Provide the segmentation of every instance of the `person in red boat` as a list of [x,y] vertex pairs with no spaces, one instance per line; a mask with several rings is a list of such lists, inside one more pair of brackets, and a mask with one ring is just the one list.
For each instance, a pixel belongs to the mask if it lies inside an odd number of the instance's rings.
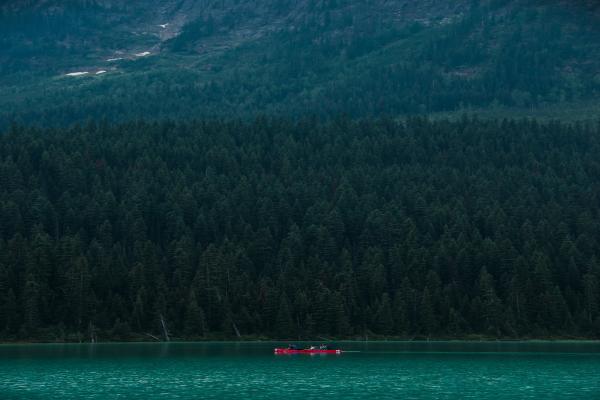
[[323,344],[316,346],[312,345],[308,347],[300,348],[293,344],[289,344],[287,348],[274,348],[275,354],[341,354],[343,351],[335,349],[331,346]]

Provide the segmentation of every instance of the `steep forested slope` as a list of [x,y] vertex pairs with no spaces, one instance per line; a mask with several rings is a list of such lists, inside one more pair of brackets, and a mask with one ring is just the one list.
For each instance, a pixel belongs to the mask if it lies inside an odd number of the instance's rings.
[[597,126],[568,126],[555,123],[458,121],[433,123],[418,119],[406,122],[337,120],[327,123],[258,120],[254,122],[136,123],[114,126],[96,125],[56,131],[18,128],[0,137],[0,330],[2,339],[128,338],[160,333],[161,314],[175,337],[231,337],[235,333],[283,338],[328,336],[347,337],[378,334],[408,337],[486,335],[494,337],[597,336],[600,331],[599,295],[600,253],[599,131]]
[[[600,20],[595,2],[533,1],[366,1],[176,1],[158,2],[141,0],[124,5],[116,2],[30,2],[4,9],[0,26],[3,49],[0,80],[2,121],[13,119],[44,124],[68,123],[92,117],[120,120],[142,117],[184,117],[214,115],[250,116],[259,113],[291,115],[321,114],[327,116],[343,113],[358,116],[385,114],[393,115],[503,108],[531,113],[568,106],[574,119],[596,117],[600,85]],[[84,77],[64,77],[68,72],[90,72]]]
[[[464,1],[352,0],[196,0],[74,1],[16,0],[0,5],[0,339],[136,338],[159,333],[161,316],[175,337],[226,337],[236,334],[273,337],[440,336],[486,335],[492,337],[597,336],[600,329],[599,141],[597,125],[457,119],[464,111],[560,116],[578,120],[600,116],[600,18],[597,2],[501,0]],[[450,115],[456,122],[408,119],[396,117],[410,114]]]

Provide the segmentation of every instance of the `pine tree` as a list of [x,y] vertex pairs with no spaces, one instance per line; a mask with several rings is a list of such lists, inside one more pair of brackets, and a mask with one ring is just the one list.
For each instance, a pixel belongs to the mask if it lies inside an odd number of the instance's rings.
[[7,329],[8,325],[8,311],[6,306],[8,298],[8,292],[10,289],[8,279],[8,274],[6,270],[2,264],[0,264],[0,331]]
[[394,330],[394,323],[393,319],[390,299],[388,294],[384,293],[383,295],[375,316],[375,321],[374,332],[386,335],[391,335]]
[[464,320],[460,314],[453,308],[450,308],[448,318],[448,324],[447,329],[449,333],[455,336],[459,336],[463,332]]
[[429,336],[437,332],[438,322],[435,313],[432,297],[427,288],[425,288],[422,293],[420,306],[419,309],[419,313],[420,325],[422,332]]
[[338,336],[344,337],[351,334],[351,329],[347,315],[344,305],[344,300],[339,292],[334,292],[330,298],[330,310],[329,314],[333,317],[332,330],[331,334]]
[[65,293],[68,300],[68,307],[72,321],[72,325],[76,328],[78,332],[82,332],[89,321],[89,313],[90,285],[91,277],[87,260],[85,257],[79,257],[73,261],[73,266],[67,271],[65,287]]
[[392,310],[393,317],[394,323],[394,333],[398,335],[404,336],[409,332],[410,328],[408,317],[408,312],[407,307],[403,300],[401,295],[397,293],[394,299]]
[[277,335],[277,337],[282,339],[294,337],[296,332],[286,296],[282,294],[280,305],[277,314],[275,328]]
[[479,282],[479,289],[482,305],[484,330],[497,336],[500,336],[500,332],[502,321],[501,311],[502,307],[500,300],[496,294],[494,280],[485,267],[483,267],[480,273]]
[[591,326],[598,312],[598,308],[599,290],[598,280],[595,274],[588,272],[583,277],[583,290],[584,296],[585,316],[587,321]]
[[184,330],[186,335],[191,337],[195,337],[204,336],[206,333],[206,325],[204,313],[202,309],[198,304],[195,295],[193,291],[191,291],[189,296],[187,308],[185,316],[184,325]]
[[5,299],[2,305],[4,319],[0,328],[9,334],[14,333],[19,323],[18,316],[18,306],[16,297],[13,290],[9,289],[5,297]]
[[25,334],[29,337],[34,337],[41,322],[40,320],[39,305],[39,286],[32,275],[29,275],[25,284],[23,295],[23,310],[24,322],[23,326]]
[[550,331],[554,330],[559,332],[566,328],[570,318],[568,309],[566,303],[558,286],[554,286],[551,290],[543,296],[543,300],[547,307],[546,327]]
[[132,313],[133,322],[133,326],[136,331],[140,332],[145,329],[146,324],[145,303],[145,290],[142,286],[138,291],[134,301],[134,305]]
[[419,314],[419,310],[418,293],[413,289],[409,278],[405,277],[396,296],[400,298],[403,304],[405,304],[406,308],[408,331],[411,332],[415,332],[419,330],[420,321]]

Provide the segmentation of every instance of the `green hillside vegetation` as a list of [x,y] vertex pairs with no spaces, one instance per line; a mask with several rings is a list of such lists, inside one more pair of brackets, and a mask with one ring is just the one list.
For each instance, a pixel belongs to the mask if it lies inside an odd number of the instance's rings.
[[499,338],[536,337],[596,337],[600,331],[600,255],[599,126],[463,119],[455,122],[412,119],[407,121],[338,119],[329,123],[262,119],[252,122],[220,121],[109,124],[90,124],[65,130],[40,130],[16,126],[0,137],[0,337],[4,340],[40,340],[139,339],[148,333],[159,337],[161,315],[175,338],[231,338],[240,335],[278,338],[355,337],[462,337],[476,335]]
[[600,171],[600,9],[597,2],[500,0],[463,1],[315,0],[218,1],[196,0],[77,1],[17,0],[0,4],[0,340],[131,340],[161,336],[163,319],[173,337],[182,339],[265,338],[598,338],[600,330],[600,194],[597,182]]
[[[246,21],[242,10],[209,10],[183,27],[177,36],[161,41],[149,33],[123,36],[123,32],[137,26],[135,21],[126,21],[115,31],[104,25],[84,24],[88,30],[106,32],[98,43],[77,42],[51,57],[46,69],[33,66],[30,59],[15,56],[22,45],[13,35],[3,41],[11,43],[5,57],[17,60],[6,65],[1,81],[3,93],[0,124],[13,120],[42,125],[67,124],[93,117],[119,121],[140,118],[187,118],[207,116],[253,117],[257,113],[287,116],[348,114],[357,117],[386,114],[391,116],[436,113],[462,114],[465,110],[501,109],[514,111],[513,115],[550,113],[552,109],[598,101],[600,86],[600,26],[598,12],[579,3],[502,1],[458,3],[456,10],[446,16],[428,13],[436,7],[424,5],[422,10],[399,11],[383,2],[376,1],[368,5],[349,1],[324,3],[307,9],[282,2],[267,3]],[[104,60],[110,49],[127,47],[127,40],[135,49],[154,48],[152,57],[107,64]],[[105,67],[110,73],[98,77],[64,78],[63,73]],[[585,118],[597,117],[596,111],[584,110]],[[56,44],[55,36],[43,40]],[[580,119],[576,108],[571,119]],[[66,32],[77,31],[65,24]]]

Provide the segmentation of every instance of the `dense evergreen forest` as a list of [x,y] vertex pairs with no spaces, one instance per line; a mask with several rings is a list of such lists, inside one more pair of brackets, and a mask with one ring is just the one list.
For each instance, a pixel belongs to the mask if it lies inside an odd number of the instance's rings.
[[389,119],[366,120],[298,121],[259,118],[252,122],[230,121],[95,123],[58,130],[14,127],[0,136],[0,337],[4,340],[49,340],[134,339],[163,335],[161,318],[174,338],[271,337],[275,338],[358,337],[598,337],[600,332],[600,185],[600,125],[572,125],[526,121],[432,121],[416,118],[400,122]]

